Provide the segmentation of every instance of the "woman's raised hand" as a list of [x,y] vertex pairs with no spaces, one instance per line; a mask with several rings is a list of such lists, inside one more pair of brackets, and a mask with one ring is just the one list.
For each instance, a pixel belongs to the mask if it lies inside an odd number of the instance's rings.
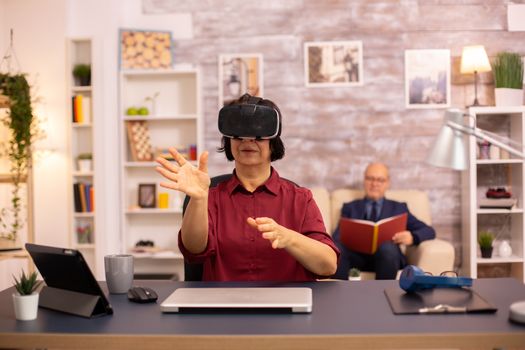
[[194,166],[189,162],[174,148],[170,146],[169,151],[173,157],[177,164],[171,162],[162,157],[157,157],[156,161],[160,166],[156,166],[156,170],[164,177],[170,181],[161,182],[159,186],[180,191],[193,198],[203,198],[207,196],[210,183],[207,166],[208,160],[208,152],[203,152],[199,158],[198,168]]

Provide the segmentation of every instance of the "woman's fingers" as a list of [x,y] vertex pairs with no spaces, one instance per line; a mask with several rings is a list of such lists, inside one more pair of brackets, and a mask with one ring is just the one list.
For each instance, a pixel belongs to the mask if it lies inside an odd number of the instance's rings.
[[159,186],[160,185],[162,187],[175,190],[179,190],[179,187],[177,183],[171,182],[160,182]]
[[198,169],[203,172],[208,173],[208,152],[206,151],[200,154],[199,161]]
[[173,147],[169,147],[168,150],[173,157],[176,162],[182,167],[183,166],[187,163],[186,159]]
[[[170,172],[177,173],[179,172],[179,167],[174,164],[166,159],[162,157],[157,157],[156,160],[156,162],[162,166],[164,168],[170,171]],[[158,166],[157,169],[159,168]]]

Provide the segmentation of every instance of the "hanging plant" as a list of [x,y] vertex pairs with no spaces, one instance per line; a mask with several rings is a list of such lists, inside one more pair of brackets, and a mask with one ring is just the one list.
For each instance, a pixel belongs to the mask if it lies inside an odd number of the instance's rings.
[[[29,170],[32,166],[32,145],[37,133],[37,120],[33,114],[31,105],[30,88],[28,83],[24,75],[20,74],[15,75],[0,73],[0,99],[7,108],[7,114],[0,120],[7,128],[11,136],[3,146],[3,155],[9,159],[11,180],[13,187],[11,204],[13,205],[11,209],[3,208],[1,212],[0,221],[1,226],[0,237],[16,241],[19,230],[23,227],[23,220],[20,214],[22,208],[22,204],[20,194],[21,190],[21,186],[27,176]],[[7,216],[10,210],[12,211],[12,216],[8,221]]]

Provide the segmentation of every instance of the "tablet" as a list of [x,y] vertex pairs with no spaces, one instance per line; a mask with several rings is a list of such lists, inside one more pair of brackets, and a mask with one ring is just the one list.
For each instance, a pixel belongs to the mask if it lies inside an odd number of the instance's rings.
[[39,306],[88,317],[104,315],[113,313],[111,306],[91,271],[80,251],[72,249],[53,247],[27,243],[25,246],[47,286],[41,292]]

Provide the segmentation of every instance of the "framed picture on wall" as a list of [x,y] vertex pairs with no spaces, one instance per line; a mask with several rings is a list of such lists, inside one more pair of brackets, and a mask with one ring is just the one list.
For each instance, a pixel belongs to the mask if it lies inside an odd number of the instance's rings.
[[156,208],[156,184],[139,184],[138,193],[138,203],[139,207],[144,208]]
[[431,49],[427,50],[405,50],[405,100],[407,108],[445,108],[450,106],[450,51],[446,49]]
[[220,54],[218,60],[219,68],[218,66],[219,75],[218,79],[219,83],[219,106],[220,108],[229,102],[237,98],[245,93],[255,96],[263,97],[263,58],[262,54]]
[[305,85],[308,87],[354,86],[363,84],[363,53],[361,41],[332,41],[328,42],[306,42],[304,45],[304,59]]
[[155,31],[135,30],[121,29],[119,37],[119,57],[120,69],[124,70],[133,69],[166,69],[171,67],[173,63],[172,44],[172,39],[171,32],[165,31]]

